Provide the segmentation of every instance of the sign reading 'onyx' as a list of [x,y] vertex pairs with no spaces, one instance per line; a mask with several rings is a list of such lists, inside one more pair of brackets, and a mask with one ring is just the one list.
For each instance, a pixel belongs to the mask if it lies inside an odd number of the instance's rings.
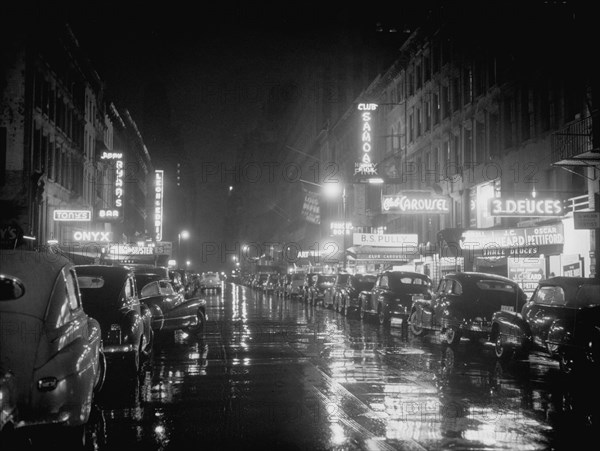
[[559,217],[565,215],[562,201],[548,198],[542,199],[539,198],[533,199],[494,198],[489,200],[489,211],[491,216],[508,217]]

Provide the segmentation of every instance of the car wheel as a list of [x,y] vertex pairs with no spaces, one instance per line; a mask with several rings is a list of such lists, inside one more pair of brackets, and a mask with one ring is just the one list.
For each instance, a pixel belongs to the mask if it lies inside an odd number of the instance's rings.
[[510,355],[510,349],[503,343],[502,338],[502,336],[499,332],[494,343],[494,351],[497,358],[503,360],[507,360]]
[[129,378],[129,380],[137,380],[137,376],[140,369],[140,354],[139,348],[132,352],[128,353],[125,357],[123,362],[123,366],[126,378]]
[[457,329],[450,327],[449,327],[444,331],[442,333],[442,342],[447,344],[451,346],[455,345],[460,342],[461,335],[459,331]]
[[194,327],[190,328],[190,332],[196,336],[198,338],[203,339],[205,334],[206,318],[205,313],[201,311],[197,311],[197,317],[198,321],[196,325]]
[[389,311],[387,306],[384,305],[379,307],[378,312],[378,316],[379,324],[382,326],[386,327],[390,325],[391,317],[390,319]]
[[149,337],[148,341],[143,348],[141,354],[143,361],[145,362],[151,359],[153,353],[154,343],[154,331],[150,329]]
[[75,426],[66,426],[60,427],[60,438],[61,448],[70,450],[73,449],[85,449],[87,444],[87,428],[85,424],[81,425]]
[[411,333],[415,336],[421,336],[425,335],[425,329],[417,325],[417,311],[415,310],[411,313],[409,321],[409,329]]
[[97,381],[94,387],[94,393],[98,393],[102,390],[104,383],[106,379],[106,357],[103,351],[99,351],[99,368],[98,373],[99,373]]

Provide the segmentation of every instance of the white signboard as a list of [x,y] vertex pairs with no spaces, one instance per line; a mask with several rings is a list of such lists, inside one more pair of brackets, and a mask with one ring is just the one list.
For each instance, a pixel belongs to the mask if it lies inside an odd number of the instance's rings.
[[395,247],[418,246],[418,234],[379,234],[357,233],[353,233],[353,245],[379,246],[382,247]]
[[600,228],[600,212],[574,212],[574,229],[595,229]]

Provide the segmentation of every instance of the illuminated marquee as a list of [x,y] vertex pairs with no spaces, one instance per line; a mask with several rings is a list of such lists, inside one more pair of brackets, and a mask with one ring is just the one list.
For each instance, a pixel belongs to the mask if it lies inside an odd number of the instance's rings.
[[81,241],[102,242],[108,242],[112,241],[112,232],[97,231],[99,232],[77,231],[73,233],[73,239],[76,241]]
[[155,170],[155,198],[154,203],[155,211],[154,218],[155,240],[160,242],[162,239],[163,207],[164,193],[163,189],[164,187],[164,179],[163,181],[164,174],[164,170]]
[[53,219],[56,221],[69,221],[73,222],[78,221],[91,221],[91,210],[54,210],[53,215]]
[[371,120],[372,118],[371,113],[377,109],[378,105],[374,103],[362,103],[358,105],[358,109],[360,112],[362,126],[361,133],[361,143],[362,156],[361,161],[355,163],[355,175],[359,174],[362,175],[377,175],[377,169],[375,164],[371,160],[370,153],[372,149],[372,133]]
[[123,181],[124,172],[123,153],[117,152],[103,152],[100,157],[101,160],[115,160],[115,208],[121,208],[123,205],[124,186]]
[[563,203],[559,200],[551,199],[515,199],[495,198],[489,200],[489,211],[491,216],[510,217],[558,217],[564,215]]
[[449,204],[449,199],[445,197],[435,196],[417,196],[409,194],[400,194],[396,195],[382,195],[382,213],[387,214],[421,214],[425,213],[438,214],[444,214],[449,213],[450,209]]

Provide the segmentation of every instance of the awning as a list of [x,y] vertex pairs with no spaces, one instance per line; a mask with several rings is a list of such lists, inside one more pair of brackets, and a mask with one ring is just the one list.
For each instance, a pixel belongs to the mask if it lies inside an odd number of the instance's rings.
[[376,262],[408,262],[420,257],[417,249],[412,250],[407,248],[370,246],[353,246],[347,250],[348,255],[357,260]]

